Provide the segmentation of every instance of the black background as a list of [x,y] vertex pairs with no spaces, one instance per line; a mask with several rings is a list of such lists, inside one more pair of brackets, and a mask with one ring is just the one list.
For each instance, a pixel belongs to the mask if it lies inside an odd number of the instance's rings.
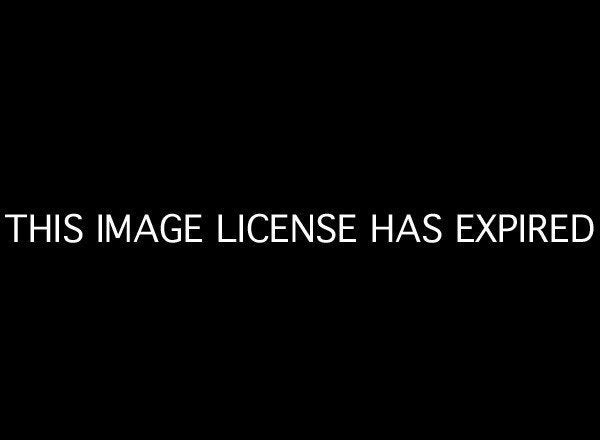
[[[515,422],[532,421],[531,427],[573,428],[573,413],[582,421],[588,412],[585,398],[593,392],[593,342],[597,335],[594,275],[597,241],[586,245],[518,246],[461,246],[455,243],[453,219],[457,213],[585,213],[597,219],[593,154],[597,94],[591,30],[580,17],[549,20],[539,15],[451,11],[310,14],[237,10],[218,15],[211,11],[153,15],[120,13],[100,20],[99,12],[63,22],[29,12],[7,34],[3,63],[3,109],[2,212],[42,213],[151,212],[201,213],[209,218],[219,212],[355,212],[361,214],[361,244],[318,247],[271,246],[259,248],[178,247],[14,246],[3,240],[3,324],[11,413],[22,416],[37,408],[53,426],[82,420],[88,426],[108,427],[114,421],[133,420],[135,426],[174,430],[187,421],[203,426],[207,419],[226,429],[273,428],[281,422],[288,433],[328,420],[331,430],[401,428],[407,419],[427,430],[473,428],[481,421],[488,430],[511,429]],[[440,213],[447,222],[444,241],[438,246],[371,247],[365,221],[373,213]]]

